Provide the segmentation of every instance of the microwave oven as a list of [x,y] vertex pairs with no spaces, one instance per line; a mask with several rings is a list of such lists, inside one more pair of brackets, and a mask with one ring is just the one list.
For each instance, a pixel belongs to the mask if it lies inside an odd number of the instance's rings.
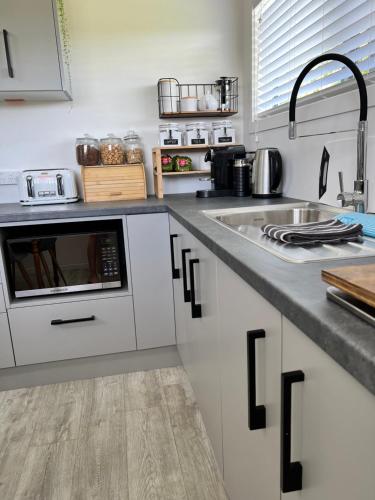
[[[33,233],[29,235],[20,235],[6,239],[6,255],[8,275],[8,282],[15,298],[20,299],[30,297],[93,291],[123,287],[126,280],[125,258],[124,253],[122,228],[113,226],[101,229],[97,229],[98,224],[94,225],[92,231],[88,230],[83,231],[82,223],[59,224],[58,232],[51,232],[49,225],[39,228],[33,228]],[[53,225],[55,230],[57,225]]]

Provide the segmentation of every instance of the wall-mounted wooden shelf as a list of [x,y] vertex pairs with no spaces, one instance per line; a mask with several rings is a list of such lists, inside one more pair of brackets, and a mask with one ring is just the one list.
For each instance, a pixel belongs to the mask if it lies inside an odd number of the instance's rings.
[[175,176],[186,175],[184,176],[193,175],[204,175],[206,172],[206,175],[208,171],[204,170],[193,170],[189,171],[185,171],[179,172],[174,171],[170,172],[162,172],[162,176]]
[[160,119],[183,118],[207,118],[211,117],[214,118],[227,117],[235,115],[239,112],[229,110],[227,111],[204,111],[184,112],[168,113],[164,113],[160,114]]
[[220,145],[196,145],[174,146],[161,146],[153,149],[155,150],[159,149],[162,151],[171,151],[202,150],[207,150],[213,148],[224,148],[230,146],[234,146],[238,144],[224,144]]

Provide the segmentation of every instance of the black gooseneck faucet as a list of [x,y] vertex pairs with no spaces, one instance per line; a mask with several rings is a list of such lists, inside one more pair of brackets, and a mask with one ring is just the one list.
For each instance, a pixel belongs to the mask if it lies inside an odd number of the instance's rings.
[[358,86],[360,97],[360,116],[358,125],[357,146],[357,178],[354,182],[354,191],[350,193],[344,191],[342,172],[339,172],[340,192],[337,199],[341,201],[343,207],[354,206],[356,212],[367,213],[368,201],[368,181],[366,178],[367,136],[367,124],[368,102],[366,85],[361,72],[355,63],[350,59],[344,55],[333,53],[327,53],[316,58],[309,62],[299,75],[295,83],[291,96],[289,108],[289,139],[294,140],[297,136],[297,131],[295,117],[297,96],[301,85],[305,77],[314,67],[323,62],[332,60],[341,62],[347,66],[352,72],[356,80]]

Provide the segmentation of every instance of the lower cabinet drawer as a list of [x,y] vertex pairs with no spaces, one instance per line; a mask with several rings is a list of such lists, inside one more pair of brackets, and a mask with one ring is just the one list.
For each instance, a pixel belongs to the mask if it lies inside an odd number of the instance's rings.
[[135,330],[132,297],[120,297],[118,298],[104,299],[31,307],[13,309],[9,311],[9,317],[14,349],[17,366],[31,364],[127,351],[136,349]]

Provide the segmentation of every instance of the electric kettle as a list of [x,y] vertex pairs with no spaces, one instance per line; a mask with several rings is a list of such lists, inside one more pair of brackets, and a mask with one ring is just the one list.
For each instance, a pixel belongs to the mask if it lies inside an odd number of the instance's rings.
[[263,148],[255,150],[255,156],[253,160],[252,181],[252,196],[256,198],[267,198],[280,197],[282,194],[282,159],[279,150],[276,148]]

